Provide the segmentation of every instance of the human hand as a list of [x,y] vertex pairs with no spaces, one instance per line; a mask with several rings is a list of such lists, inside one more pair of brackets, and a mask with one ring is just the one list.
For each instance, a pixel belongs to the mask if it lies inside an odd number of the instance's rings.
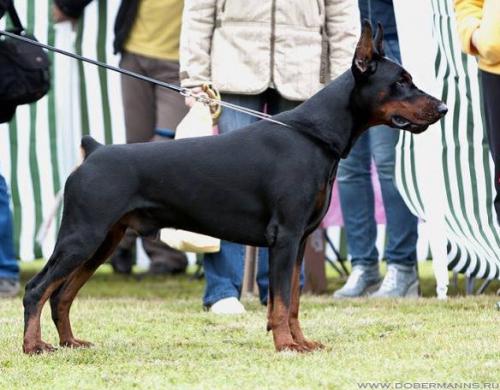
[[55,2],[54,2],[52,6],[52,14],[53,22],[55,23],[59,23],[67,21],[71,21],[73,25],[74,24],[76,23],[76,19],[73,18],[67,15],[59,8]]
[[208,97],[208,95],[203,91],[202,87],[194,87],[190,89],[191,93],[192,96],[187,96],[185,99],[185,104],[189,107],[191,108],[194,104],[196,102],[196,98],[195,97],[199,96]]

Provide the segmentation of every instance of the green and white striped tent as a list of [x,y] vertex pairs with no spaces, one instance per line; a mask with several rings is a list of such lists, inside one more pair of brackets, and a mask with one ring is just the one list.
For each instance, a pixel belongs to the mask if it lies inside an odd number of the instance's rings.
[[[66,178],[78,163],[80,158],[79,146],[81,135],[90,134],[103,143],[124,143],[124,128],[119,75],[49,52],[52,65],[52,88],[49,94],[36,104],[19,107],[15,118],[9,125],[0,125],[0,170],[10,184],[15,230],[15,244],[21,259],[28,260],[50,255],[55,241],[57,223],[51,225],[46,239],[41,247],[34,239],[42,223],[53,210],[56,195],[63,186]],[[93,2],[87,7],[84,17],[74,31],[69,23],[54,26],[51,21],[51,0],[14,0],[21,19],[27,28],[34,33],[38,40],[92,58],[118,66],[119,57],[112,54],[113,25],[119,2],[101,0]],[[0,28],[4,28],[8,18],[4,17],[0,22]]]
[[[397,180],[401,191],[413,212],[425,219],[441,295],[446,294],[447,268],[473,276],[492,279],[500,277],[500,241],[498,227],[494,226],[492,203],[492,167],[482,126],[475,59],[461,54],[455,31],[451,0],[394,0],[404,63],[421,87],[446,101],[450,109],[445,121],[419,136],[403,135],[399,142]],[[15,120],[8,125],[0,125],[0,169],[10,184],[15,225],[15,239],[20,259],[27,260],[50,255],[55,239],[57,224],[52,224],[41,248],[36,242],[35,237],[43,221],[52,213],[56,195],[62,187],[66,177],[79,162],[79,142],[82,134],[91,134],[100,141],[108,143],[124,143],[124,132],[119,75],[57,55],[49,54],[52,61],[53,87],[49,95],[35,105],[19,107]],[[52,26],[50,15],[51,0],[14,0],[21,18],[40,41],[115,65],[120,59],[112,54],[113,25],[119,1],[94,0],[87,8],[84,17],[74,31],[68,23]],[[0,22],[0,29],[6,25],[4,17]]]
[[420,1],[394,0],[404,66],[411,72],[420,87],[445,101],[450,109],[445,119],[422,135],[414,136],[404,132],[399,143],[397,173],[398,186],[411,210],[429,224],[430,242],[438,284],[438,294],[445,294],[447,282],[447,268],[477,278],[500,279],[500,230],[494,217],[493,200],[493,164],[489,151],[482,120],[476,61],[473,57],[462,54],[456,30],[452,0],[430,0]]

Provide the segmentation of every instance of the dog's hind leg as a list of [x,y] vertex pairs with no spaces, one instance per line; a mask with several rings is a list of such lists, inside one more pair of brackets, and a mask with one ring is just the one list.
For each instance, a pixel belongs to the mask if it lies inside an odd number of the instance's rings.
[[307,237],[302,239],[298,255],[294,265],[292,276],[291,295],[291,299],[289,315],[289,325],[293,340],[307,350],[312,351],[316,349],[324,348],[324,346],[319,342],[308,340],[304,337],[298,317],[299,315],[300,291],[300,276]]
[[72,331],[69,315],[72,303],[78,292],[104,261],[111,255],[123,236],[127,226],[120,224],[116,224],[110,231],[105,240],[93,256],[87,261],[80,265],[52,295],[50,298],[50,302],[53,320],[59,333],[60,342],[60,346],[76,348],[93,346],[89,342],[81,340],[75,338]]
[[299,239],[296,234],[291,234],[281,231],[276,238],[276,240],[269,249],[269,265],[270,269],[269,274],[269,296],[268,319],[268,330],[272,330],[275,347],[277,351],[288,350],[303,352],[307,351],[306,347],[299,344],[293,339],[289,324],[291,293],[292,276],[295,262],[299,251]]
[[[63,216],[54,252],[42,271],[27,284],[23,301],[24,307],[24,333],[23,352],[28,353],[38,353],[54,349],[41,340],[40,316],[45,302],[57,291],[54,297],[60,296],[64,305],[72,301],[71,296],[76,293],[90,276],[97,265],[98,261],[94,263],[91,259],[96,255],[114,225],[125,215],[130,204],[133,189],[125,189],[119,186],[111,186],[109,191],[99,191],[117,176],[112,166],[108,169],[90,164],[84,163],[68,177],[65,186]],[[68,326],[58,324],[61,328],[67,332]]]
[[[54,292],[70,278],[75,275],[77,269],[85,262],[92,257],[102,242],[106,234],[104,229],[101,235],[96,233],[98,229],[93,226],[80,226],[78,230],[70,228],[73,221],[69,222],[63,217],[60,234],[54,252],[42,271],[31,280],[26,286],[23,302],[24,306],[24,334],[23,351],[30,354],[51,351],[55,348],[41,340],[40,316],[45,303]],[[87,235],[80,232],[87,231]]]
[[49,281],[47,265],[39,274],[26,285],[26,293],[23,301],[24,307],[24,332],[23,351],[29,354],[46,352],[50,352],[56,350],[53,346],[42,341],[41,338],[40,317],[43,306],[51,293],[59,287],[62,282],[59,280]]

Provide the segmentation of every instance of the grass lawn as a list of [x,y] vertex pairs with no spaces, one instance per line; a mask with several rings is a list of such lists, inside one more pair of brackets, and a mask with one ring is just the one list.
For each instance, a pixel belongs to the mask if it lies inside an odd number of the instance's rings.
[[[56,353],[30,357],[22,354],[22,298],[0,300],[0,389],[146,388],[271,389],[305,388],[358,389],[363,382],[390,382],[393,388],[402,388],[401,383],[428,382],[457,384],[470,383],[492,383],[500,389],[500,312],[494,307],[499,298],[493,294],[500,286],[498,281],[491,285],[485,296],[463,297],[462,291],[451,288],[449,301],[444,302],[433,299],[375,301],[367,299],[333,302],[330,296],[303,296],[301,316],[305,334],[328,345],[326,350],[308,354],[274,353],[271,334],[266,333],[266,310],[254,299],[244,299],[248,314],[236,317],[216,316],[201,310],[202,281],[193,281],[188,276],[161,278],[151,277],[141,280],[112,275],[109,266],[104,265],[82,290],[75,302],[72,313],[73,327],[75,336],[92,342],[97,346],[84,350],[59,349]],[[57,336],[47,304],[42,321],[43,340],[57,345]],[[434,283],[429,262],[420,267],[424,296],[433,296]],[[40,267],[39,263],[23,265],[23,281],[27,280]],[[342,284],[332,273],[329,279],[330,292]]]

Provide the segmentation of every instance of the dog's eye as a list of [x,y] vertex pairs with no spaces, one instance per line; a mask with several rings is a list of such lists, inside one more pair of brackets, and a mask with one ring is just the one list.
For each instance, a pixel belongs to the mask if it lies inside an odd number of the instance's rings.
[[407,84],[407,80],[403,77],[401,78],[397,81],[396,82],[395,84],[397,88],[402,88],[406,86]]

